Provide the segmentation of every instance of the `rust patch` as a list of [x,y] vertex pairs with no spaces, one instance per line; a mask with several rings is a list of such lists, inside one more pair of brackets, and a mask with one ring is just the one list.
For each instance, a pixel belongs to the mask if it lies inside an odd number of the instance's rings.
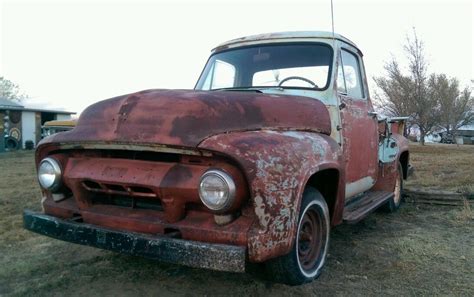
[[117,133],[124,124],[126,123],[128,115],[134,108],[137,104],[139,97],[135,95],[132,95],[128,97],[127,98],[123,104],[122,104],[118,113],[118,120],[117,120],[115,133]]
[[81,115],[76,127],[71,131],[55,135],[44,140],[41,144],[51,143],[84,142],[122,142],[152,144],[164,144],[172,146],[189,147],[195,147],[206,138],[216,134],[250,130],[275,129],[319,132],[328,135],[332,132],[328,110],[321,101],[299,96],[291,96],[260,94],[244,92],[232,92],[216,91],[212,92],[194,91],[150,90],[103,101],[88,107]]
[[[334,140],[328,136],[307,132],[285,131],[256,131],[218,135],[205,140],[199,147],[216,151],[224,152],[236,160],[245,169],[251,190],[251,197],[255,214],[257,219],[249,232],[248,250],[250,261],[260,262],[287,253],[290,249],[296,233],[296,225],[300,204],[300,200],[306,183],[310,176],[322,168],[332,168],[339,169],[340,151],[333,151],[334,148],[340,149],[337,144],[333,144]],[[339,208],[334,214],[341,215]],[[343,199],[343,192],[337,199]],[[338,203],[336,207],[340,208],[343,204]]]

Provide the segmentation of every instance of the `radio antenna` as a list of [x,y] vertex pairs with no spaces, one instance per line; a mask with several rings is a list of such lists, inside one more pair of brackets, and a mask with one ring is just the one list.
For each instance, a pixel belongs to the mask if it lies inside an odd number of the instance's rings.
[[334,19],[333,0],[329,1],[331,2],[331,18],[332,26],[332,30],[333,44],[335,41],[334,25]]

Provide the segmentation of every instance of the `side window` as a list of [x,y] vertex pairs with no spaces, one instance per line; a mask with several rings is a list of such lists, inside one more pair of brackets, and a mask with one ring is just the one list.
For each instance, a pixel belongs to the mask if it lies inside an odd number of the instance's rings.
[[337,80],[338,86],[338,91],[345,93],[350,97],[359,98],[364,98],[364,94],[361,76],[361,72],[359,62],[357,57],[353,54],[345,50],[342,50],[341,53],[342,60],[341,67],[338,68],[338,76]]
[[226,62],[220,60],[216,60],[211,70],[211,75],[208,75],[203,85],[202,90],[210,90],[215,89],[232,87],[234,86],[236,70],[234,66]]

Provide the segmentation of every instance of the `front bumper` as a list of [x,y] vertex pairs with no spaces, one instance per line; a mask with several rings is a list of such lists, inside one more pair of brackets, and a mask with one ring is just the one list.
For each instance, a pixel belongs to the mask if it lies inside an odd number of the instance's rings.
[[24,228],[33,232],[69,242],[96,247],[121,253],[139,256],[170,263],[222,271],[239,272],[245,272],[246,252],[246,247],[219,244],[213,244],[179,239],[162,236],[156,236],[131,232],[124,232],[69,220],[65,220],[43,214],[25,210],[23,216]]

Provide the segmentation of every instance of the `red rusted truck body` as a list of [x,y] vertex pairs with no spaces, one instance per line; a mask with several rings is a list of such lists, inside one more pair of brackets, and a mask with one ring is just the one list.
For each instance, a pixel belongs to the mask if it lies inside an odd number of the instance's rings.
[[[24,212],[24,225],[29,230],[64,240],[175,263],[227,271],[244,271],[246,263],[272,262],[295,251],[303,279],[276,279],[291,284],[303,283],[317,276],[325,258],[330,226],[358,221],[380,206],[395,210],[401,200],[401,184],[408,174],[408,146],[403,134],[403,118],[378,120],[370,99],[361,51],[350,41],[342,36],[321,32],[292,32],[260,35],[233,40],[215,48],[194,90],[148,90],[101,101],[87,108],[81,115],[74,129],[45,138],[36,149],[36,161],[42,188],[44,213]],[[313,189],[316,196],[321,197],[325,206],[306,214],[300,205],[308,188]],[[208,207],[202,195],[230,198],[226,208]],[[203,176],[214,173],[223,180],[230,178],[230,189],[222,180],[209,180],[210,186],[203,190]],[[311,254],[306,264],[301,260],[306,252]],[[318,245],[317,251],[306,245]]]

